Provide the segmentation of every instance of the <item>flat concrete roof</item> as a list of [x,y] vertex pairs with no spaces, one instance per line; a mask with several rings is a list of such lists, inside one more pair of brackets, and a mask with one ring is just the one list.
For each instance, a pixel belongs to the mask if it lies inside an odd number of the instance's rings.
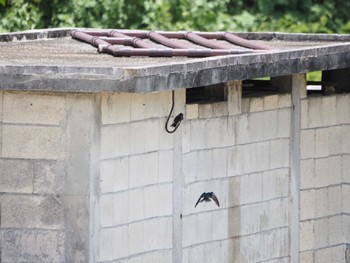
[[272,46],[274,50],[244,54],[199,58],[177,57],[115,57],[111,55],[98,53],[95,47],[71,38],[69,33],[72,29],[60,29],[38,30],[4,34],[0,34],[0,90],[21,90],[71,92],[153,92],[171,89],[197,87],[235,80],[241,80],[260,77],[271,77],[322,70],[350,67],[350,35],[263,33],[234,33],[244,38],[261,42]]

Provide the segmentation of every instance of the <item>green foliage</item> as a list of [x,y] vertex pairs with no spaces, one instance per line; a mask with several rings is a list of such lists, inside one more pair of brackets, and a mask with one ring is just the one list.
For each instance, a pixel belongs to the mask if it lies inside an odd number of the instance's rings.
[[15,31],[28,29],[54,27],[84,27],[107,28],[129,28],[173,30],[258,31],[272,31],[326,33],[350,33],[350,1],[338,0],[210,0],[83,0],[0,0],[0,31]]

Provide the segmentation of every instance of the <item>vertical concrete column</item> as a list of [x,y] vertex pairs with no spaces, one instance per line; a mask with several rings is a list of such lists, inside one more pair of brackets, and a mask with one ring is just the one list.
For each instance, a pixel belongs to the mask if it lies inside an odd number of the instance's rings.
[[241,113],[242,90],[242,81],[231,81],[225,83],[225,88],[227,89],[227,93],[228,109],[229,115],[236,115]]
[[301,99],[306,98],[307,91],[306,88],[306,74],[297,74],[295,75],[285,76],[273,78],[271,80],[273,85],[283,92],[291,92],[292,98],[291,134],[290,151],[290,162],[291,166],[290,177],[291,175],[290,184],[290,203],[291,201],[289,223],[290,221],[290,254],[292,263],[299,263],[299,226],[300,188],[300,140],[301,118]]
[[98,236],[98,210],[98,200],[97,200],[99,188],[99,169],[100,115],[100,100],[94,95],[68,95],[66,102],[67,113],[66,134],[67,141],[66,152],[66,191],[63,199],[65,210],[65,262],[97,262]]
[[[168,136],[173,136],[174,147],[173,150],[173,232],[172,230],[173,238],[173,263],[182,263],[182,207],[183,209],[182,200],[182,188],[183,184],[182,173],[182,125],[180,125],[175,133]],[[174,117],[181,112],[185,114],[186,89],[180,89],[175,91],[175,96]]]

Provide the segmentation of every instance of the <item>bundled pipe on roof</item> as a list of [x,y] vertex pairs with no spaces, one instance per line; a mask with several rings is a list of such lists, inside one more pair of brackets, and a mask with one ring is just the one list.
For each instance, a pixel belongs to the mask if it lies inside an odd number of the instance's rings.
[[[180,56],[197,57],[203,57],[223,55],[241,54],[250,53],[253,51],[228,48],[223,49],[223,46],[215,45],[211,45],[212,49],[188,48],[187,45],[167,39],[167,40],[162,36],[156,33],[148,32],[148,35],[167,45],[174,47],[175,48],[153,48],[153,46],[143,41],[138,37],[131,37],[127,34],[115,31],[105,32],[95,32],[72,30],[70,35],[74,38],[85,42],[97,47],[99,52],[111,54],[115,56],[139,56],[162,57]],[[116,43],[126,45],[124,44],[135,46],[140,48],[119,48],[112,45]],[[111,38],[107,37],[109,36],[114,36]]]

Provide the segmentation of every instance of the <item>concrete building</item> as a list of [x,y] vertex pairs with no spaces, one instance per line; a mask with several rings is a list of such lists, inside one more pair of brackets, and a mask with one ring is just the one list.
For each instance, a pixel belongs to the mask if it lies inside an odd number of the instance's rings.
[[[273,50],[199,58],[175,57],[119,57],[97,53],[95,47],[71,38],[70,30],[54,29],[0,35],[0,262],[133,262],[187,262],[264,262],[268,263],[325,262],[350,263],[350,35],[266,34],[244,33],[239,36],[272,46]],[[174,109],[170,121],[181,111],[185,118],[173,134],[166,133],[165,125],[172,103],[172,90],[174,90]],[[322,71],[321,91],[307,91],[306,72]],[[202,192],[215,192],[220,202],[220,208],[212,202],[194,205]],[[263,80],[251,80],[259,77],[268,77]]]

